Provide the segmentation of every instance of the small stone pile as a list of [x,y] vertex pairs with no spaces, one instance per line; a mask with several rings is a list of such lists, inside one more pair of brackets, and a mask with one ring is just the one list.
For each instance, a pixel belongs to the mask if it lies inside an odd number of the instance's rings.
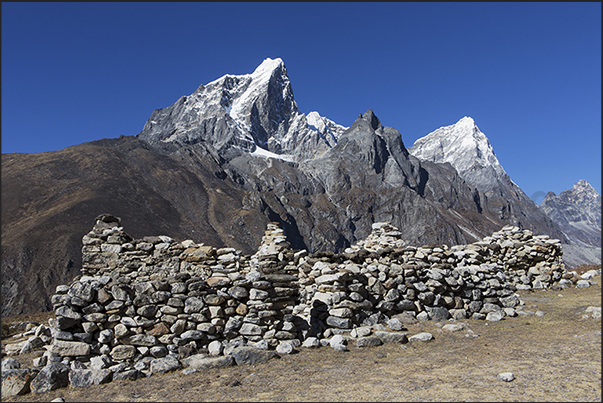
[[372,252],[378,252],[388,248],[398,249],[404,247],[407,243],[400,238],[402,234],[399,229],[386,222],[380,222],[372,224],[372,231],[367,238],[358,242],[356,245],[353,245],[345,250],[346,253],[352,253],[363,249]]
[[134,239],[124,232],[119,218],[105,214],[98,217],[92,230],[83,237],[83,273],[69,285],[58,286],[52,300],[55,316],[48,328],[39,326],[26,345],[19,346],[19,351],[45,346],[48,350],[34,362],[38,373],[15,373],[11,379],[23,379],[34,392],[41,392],[68,385],[76,387],[102,383],[114,379],[130,379],[187,367],[186,371],[259,362],[293,351],[297,346],[311,347],[328,346],[345,351],[347,342],[353,339],[359,347],[391,342],[408,342],[403,324],[412,320],[475,319],[497,320],[516,315],[515,309],[520,303],[516,290],[565,286],[575,280],[564,271],[560,242],[544,236],[533,236],[531,232],[508,226],[476,243],[449,247],[445,245],[408,246],[401,238],[401,231],[387,223],[374,223],[369,237],[341,253],[293,251],[278,223],[269,223],[260,247],[254,255],[246,256],[234,248],[216,248],[188,240],[180,242],[164,235]]

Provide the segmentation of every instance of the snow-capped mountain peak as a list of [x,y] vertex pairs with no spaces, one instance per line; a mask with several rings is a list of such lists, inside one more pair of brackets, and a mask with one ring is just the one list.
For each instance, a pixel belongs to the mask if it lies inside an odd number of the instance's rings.
[[[198,88],[192,95],[181,98],[168,108],[156,110],[149,119],[139,137],[147,142],[182,143],[208,142],[218,149],[234,146],[252,153],[258,146],[272,153],[295,155],[297,159],[313,158],[337,144],[338,137],[346,128],[314,112],[306,116],[300,112],[294,99],[291,85],[284,62],[279,58],[272,59],[266,58],[251,74],[237,75],[227,74]],[[218,120],[220,124],[208,123]]]
[[257,79],[260,78],[268,78],[272,75],[275,70],[282,69],[286,71],[284,63],[281,58],[269,59],[271,58],[266,58],[254,71],[251,75],[252,77]]
[[586,198],[596,199],[601,197],[598,193],[592,186],[589,182],[584,179],[580,179],[577,183],[575,183],[570,191],[575,195],[580,195]]
[[417,140],[408,151],[417,158],[438,163],[450,163],[468,183],[472,184],[482,191],[488,191],[495,185],[497,179],[509,178],[498,160],[488,139],[479,129],[472,117],[465,116],[456,123],[452,125],[442,127]]

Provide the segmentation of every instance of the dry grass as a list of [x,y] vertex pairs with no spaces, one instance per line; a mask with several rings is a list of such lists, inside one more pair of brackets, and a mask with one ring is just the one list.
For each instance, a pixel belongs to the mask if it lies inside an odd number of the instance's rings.
[[[499,322],[464,320],[465,330],[450,333],[441,329],[441,323],[430,322],[407,326],[410,334],[428,330],[436,338],[431,341],[359,349],[350,344],[348,352],[337,352],[327,347],[314,350],[302,349],[297,353],[254,366],[237,366],[200,372],[185,376],[180,371],[133,381],[121,381],[84,389],[65,388],[40,395],[32,394],[10,398],[5,401],[49,401],[57,397],[64,397],[66,401],[581,401],[601,401],[601,319],[581,318],[588,306],[601,306],[601,286],[597,284],[587,289],[543,290],[519,293],[526,304],[526,310],[546,312],[543,317],[534,316],[507,318]],[[517,378],[511,382],[497,380],[497,373],[512,371]],[[468,328],[480,337],[466,337]],[[599,283],[599,275],[592,280]]]

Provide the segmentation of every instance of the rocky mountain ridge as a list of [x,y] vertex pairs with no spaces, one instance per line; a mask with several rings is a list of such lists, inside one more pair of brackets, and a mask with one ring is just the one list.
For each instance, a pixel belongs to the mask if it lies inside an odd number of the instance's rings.
[[316,156],[335,145],[339,136],[346,128],[321,116],[316,112],[311,112],[307,116],[300,112],[294,99],[291,85],[284,62],[278,58],[264,60],[253,73],[244,75],[226,75],[205,85],[201,85],[193,94],[181,98],[170,107],[154,111],[138,137],[142,140],[151,144],[174,142],[184,144],[194,144],[202,141],[212,145],[216,150],[223,152],[231,146],[253,153],[258,147],[276,154],[290,154],[299,159]]
[[569,240],[568,244],[563,245],[564,259],[567,265],[574,267],[583,263],[600,264],[601,260],[601,197],[595,189],[585,180],[581,179],[570,189],[563,191],[559,195],[549,192],[539,206],[556,224],[563,232]]
[[571,241],[571,243],[583,246],[590,246],[601,247],[601,197],[595,189],[585,180],[581,179],[570,189],[562,192],[558,195],[549,191],[539,206],[547,215],[553,219]]

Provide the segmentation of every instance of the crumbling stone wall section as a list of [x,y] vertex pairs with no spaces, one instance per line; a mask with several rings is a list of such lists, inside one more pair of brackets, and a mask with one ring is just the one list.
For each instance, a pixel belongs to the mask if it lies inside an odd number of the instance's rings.
[[83,274],[69,285],[59,286],[52,298],[55,314],[51,354],[100,366],[118,363],[144,366],[153,360],[171,357],[176,361],[200,353],[226,356],[234,347],[246,345],[272,350],[287,341],[296,346],[311,337],[324,340],[334,335],[353,334],[354,329],[387,322],[398,315],[409,315],[420,320],[462,318],[497,320],[513,315],[520,299],[513,293],[518,289],[564,286],[564,269],[560,242],[510,225],[476,243],[449,247],[445,245],[406,246],[398,229],[386,223],[375,223],[369,237],[339,254],[322,252],[309,255],[306,251],[293,251],[282,230],[274,223],[269,224],[257,253],[247,257],[234,248],[217,248],[187,240],[180,242],[163,235],[134,239],[124,232],[119,218],[104,214],[98,217],[94,228],[83,237]]
[[123,231],[118,218],[108,215],[98,216],[94,229],[83,237],[83,274],[69,286],[59,286],[52,300],[56,317],[56,326],[52,351],[62,356],[106,355],[114,361],[137,361],[145,357],[163,357],[170,353],[178,354],[182,358],[200,351],[207,351],[208,346],[213,340],[225,341],[237,338],[243,343],[262,341],[273,349],[280,340],[298,339],[297,328],[291,315],[298,293],[297,277],[288,273],[296,273],[294,254],[279,228],[270,223],[261,249],[249,258],[233,248],[215,248],[191,241],[177,242],[166,236],[156,236],[133,239]]
[[373,325],[387,320],[401,313],[425,320],[431,319],[466,318],[497,320],[505,316],[514,316],[519,300],[514,293],[517,289],[547,288],[555,284],[565,286],[572,283],[562,278],[565,270],[562,261],[561,243],[546,236],[533,236],[530,231],[508,226],[479,242],[467,245],[445,246],[405,246],[398,230],[386,223],[375,223],[370,237],[340,254],[321,253],[303,258],[299,262],[300,302],[294,311],[311,324],[311,334],[342,334],[356,327]]

